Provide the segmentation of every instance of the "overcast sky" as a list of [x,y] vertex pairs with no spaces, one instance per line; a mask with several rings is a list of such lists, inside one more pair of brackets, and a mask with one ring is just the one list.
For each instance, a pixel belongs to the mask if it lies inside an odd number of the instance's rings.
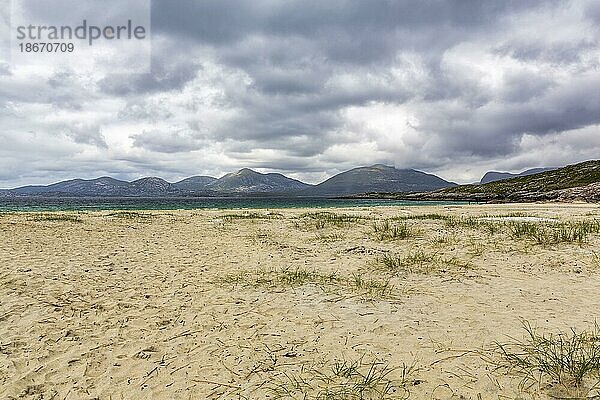
[[426,171],[457,182],[477,181],[486,170],[518,171],[539,166],[557,166],[600,157],[600,1],[501,1],[259,0],[238,1],[210,0],[155,0],[152,5],[152,73],[146,74],[83,73],[74,69],[28,70],[0,60],[0,188],[80,177],[91,178],[107,175],[127,180],[154,175],[173,181],[193,175],[220,175],[246,166],[262,172],[280,172],[313,184],[351,167],[381,163]]

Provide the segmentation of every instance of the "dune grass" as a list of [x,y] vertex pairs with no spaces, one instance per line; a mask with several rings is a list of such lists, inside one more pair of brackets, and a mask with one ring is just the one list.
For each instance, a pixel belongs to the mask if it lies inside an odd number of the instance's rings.
[[385,220],[381,222],[375,222],[372,227],[375,238],[380,241],[390,240],[405,239],[415,236],[415,230],[409,226],[406,222],[402,223],[392,223],[388,220]]
[[510,222],[505,224],[511,238],[521,238],[529,240],[541,245],[550,245],[564,243],[574,243],[583,244],[589,241],[590,234],[591,235],[600,233],[600,220],[589,220],[587,221],[541,223],[521,222]]
[[344,240],[345,236],[345,235],[336,232],[328,234],[326,233],[318,232],[315,236],[315,240],[322,242],[334,242]]
[[323,273],[314,269],[294,268],[279,268],[279,269],[244,271],[223,277],[220,281],[221,283],[256,287],[262,287],[272,290],[280,290],[288,288],[295,288],[307,285],[314,285],[329,293],[343,294],[344,292],[359,296],[364,300],[395,299],[397,290],[391,283],[389,279],[381,279],[355,274],[349,277],[343,276],[336,273]]
[[296,228],[307,230],[314,229],[318,230],[330,227],[345,227],[351,224],[359,222],[369,218],[354,215],[342,214],[326,211],[318,211],[316,212],[310,212],[301,214],[298,219],[294,224]]
[[357,273],[352,275],[352,278],[346,281],[347,287],[353,292],[359,293],[364,299],[372,300],[388,298],[393,296],[394,288],[390,283],[389,279],[378,279],[370,277],[365,278],[362,274]]
[[408,399],[410,387],[419,381],[414,378],[417,371],[415,365],[402,364],[400,368],[394,368],[384,362],[375,359],[367,360],[362,357],[358,359],[334,361],[319,367],[303,368],[298,371],[280,373],[270,382],[267,388],[272,399],[323,400],[367,400]]
[[559,222],[549,221],[494,221],[483,219],[484,218],[525,217],[529,216],[519,212],[496,216],[491,216],[487,215],[478,217],[453,217],[443,218],[446,228],[462,228],[483,230],[491,235],[501,234],[502,233],[507,235],[512,239],[527,240],[539,245],[553,245],[563,243],[572,243],[583,244],[588,242],[591,235],[600,234],[600,220],[595,219],[578,221]]
[[222,215],[221,217],[224,221],[229,222],[237,220],[264,220],[279,219],[283,217],[282,213],[274,212],[261,213],[255,212],[247,212],[239,214],[234,213]]
[[434,253],[428,253],[420,250],[415,252],[410,252],[404,255],[400,255],[389,252],[380,257],[376,261],[376,265],[383,269],[387,272],[395,275],[402,273],[414,273],[423,274],[447,272],[451,269],[455,271],[463,271],[474,268],[470,262],[466,261],[454,256],[448,257],[444,257]]
[[[527,385],[547,383],[554,385],[558,384],[567,389],[574,389],[579,393],[581,389],[590,390],[600,379],[600,328],[596,323],[588,330],[578,331],[573,328],[569,332],[553,333],[542,333],[532,327],[530,323],[523,321],[523,325],[525,332],[524,338],[519,340],[514,339],[509,342],[496,344],[497,352],[500,360],[496,362],[498,368],[517,375],[523,378],[522,385]],[[593,382],[591,386],[585,383]]]
[[80,216],[71,214],[53,213],[49,213],[47,214],[37,214],[30,217],[29,219],[35,221],[40,221],[61,222],[69,222],[82,223],[83,221]]
[[391,218],[394,220],[402,221],[409,220],[441,220],[445,221],[450,220],[454,217],[447,215],[436,213],[432,213],[428,214],[422,214],[412,215],[398,216]]
[[478,229],[486,231],[490,234],[495,234],[501,232],[504,222],[500,221],[493,221],[482,219],[480,219],[485,217],[451,217],[453,218],[446,219],[445,222],[446,227],[451,228],[459,228]]
[[134,211],[119,211],[117,212],[109,213],[108,215],[109,217],[125,219],[130,220],[147,220],[155,217],[155,215],[150,213]]

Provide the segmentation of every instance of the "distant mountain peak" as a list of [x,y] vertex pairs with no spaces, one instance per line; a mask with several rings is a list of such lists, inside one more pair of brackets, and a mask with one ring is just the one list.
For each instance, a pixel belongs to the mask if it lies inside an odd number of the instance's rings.
[[393,166],[389,166],[384,164],[379,163],[377,164],[371,165],[369,168],[380,170],[386,170],[397,169]]
[[163,179],[158,177],[144,177],[133,181],[132,183],[140,183],[144,182],[151,183],[160,183],[167,182]]
[[540,168],[535,168],[529,169],[519,173],[500,172],[496,171],[490,171],[484,174],[479,183],[482,184],[508,179],[515,178],[513,177],[527,176],[558,169],[558,167],[544,167]]
[[181,180],[173,184],[174,187],[186,193],[190,193],[199,192],[203,191],[207,185],[217,180],[216,178],[208,176],[194,176]]
[[[119,182],[123,182],[111,177],[105,176],[90,180],[90,182],[92,182],[98,185],[109,184],[111,184]],[[76,179],[75,181],[85,181],[81,179],[81,180]]]
[[234,193],[288,193],[304,189],[311,186],[304,183],[277,173],[273,173],[263,174],[247,168],[243,168],[236,172],[227,174],[221,178],[207,185],[205,188],[219,192]]
[[233,174],[237,176],[252,175],[263,175],[263,174],[248,168],[243,168],[239,170]]
[[360,167],[349,170],[336,175],[321,183],[305,191],[306,195],[331,196],[348,195],[372,192],[417,192],[434,190],[453,186],[456,184],[444,180],[434,175],[410,169],[398,169],[394,167],[381,164],[377,164],[367,167]]

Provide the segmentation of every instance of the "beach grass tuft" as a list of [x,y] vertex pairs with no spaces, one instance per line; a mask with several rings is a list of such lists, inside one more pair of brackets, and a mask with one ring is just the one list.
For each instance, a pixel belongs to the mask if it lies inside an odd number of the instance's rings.
[[349,285],[353,292],[357,292],[362,294],[364,298],[371,300],[376,300],[376,299],[389,297],[393,295],[394,288],[390,283],[389,279],[382,279],[366,278],[361,274],[356,273],[352,275],[352,279],[349,281]]
[[376,264],[387,272],[395,275],[401,273],[412,273],[425,274],[443,272],[447,272],[448,269],[463,271],[474,268],[470,262],[454,256],[450,257],[443,257],[435,253],[427,253],[420,250],[415,252],[410,252],[405,255],[400,255],[390,252],[386,253],[376,260]]
[[526,321],[522,321],[525,332],[525,339],[496,344],[500,360],[497,364],[498,368],[523,377],[523,385],[546,382],[552,384],[558,384],[566,388],[583,388],[588,378],[597,382],[600,378],[600,328],[596,323],[588,330],[578,331],[572,327],[570,331],[558,333],[541,333]]
[[301,229],[313,229],[320,230],[329,227],[344,227],[357,222],[364,220],[369,218],[353,215],[336,213],[327,211],[320,211],[316,212],[311,212],[300,214],[298,221],[295,222],[295,227]]
[[155,217],[155,215],[150,213],[145,212],[131,211],[120,211],[116,212],[113,212],[107,215],[110,217],[131,220],[147,220]]
[[391,218],[394,220],[402,221],[409,220],[441,220],[445,221],[450,220],[454,217],[447,215],[436,213],[432,213],[428,214],[424,214],[410,215],[398,216]]
[[415,235],[415,231],[405,222],[401,223],[391,223],[388,219],[381,222],[377,222],[373,223],[373,232],[377,240],[382,241],[388,240],[405,239],[411,237]]
[[522,222],[510,222],[506,224],[509,234],[513,238],[521,238],[531,240],[540,245],[553,245],[563,243],[574,243],[583,244],[589,241],[589,235],[600,233],[600,220],[587,220],[585,221],[540,223]]
[[375,359],[367,360],[362,357],[355,360],[339,360],[317,367],[306,368],[293,372],[285,372],[278,374],[267,387],[272,399],[333,400],[367,400],[408,399],[410,387],[419,382],[415,377],[417,370],[414,364],[410,365],[404,364],[398,368],[393,368],[387,363]]
[[319,232],[315,235],[315,239],[318,241],[323,242],[334,242],[342,240],[344,240],[345,236],[345,235],[336,232],[328,234]]
[[34,221],[39,221],[62,222],[72,222],[79,223],[83,222],[80,216],[71,214],[65,214],[59,213],[53,214],[47,213],[49,214],[39,214],[33,215],[30,219]]
[[246,212],[238,214],[236,213],[222,215],[221,217],[224,221],[229,222],[237,220],[265,220],[278,219],[283,218],[283,214],[276,212],[259,213],[257,212]]

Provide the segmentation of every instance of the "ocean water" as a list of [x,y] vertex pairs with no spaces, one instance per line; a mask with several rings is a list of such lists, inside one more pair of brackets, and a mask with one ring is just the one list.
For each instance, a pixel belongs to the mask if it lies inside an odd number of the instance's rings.
[[411,206],[460,204],[456,202],[412,201],[373,199],[339,199],[317,198],[282,198],[278,197],[264,198],[171,198],[95,198],[91,197],[77,198],[22,197],[24,198],[0,198],[0,212],[65,211],[108,210],[164,210],[187,209],[251,209],[294,208],[331,208],[354,207],[389,206]]

